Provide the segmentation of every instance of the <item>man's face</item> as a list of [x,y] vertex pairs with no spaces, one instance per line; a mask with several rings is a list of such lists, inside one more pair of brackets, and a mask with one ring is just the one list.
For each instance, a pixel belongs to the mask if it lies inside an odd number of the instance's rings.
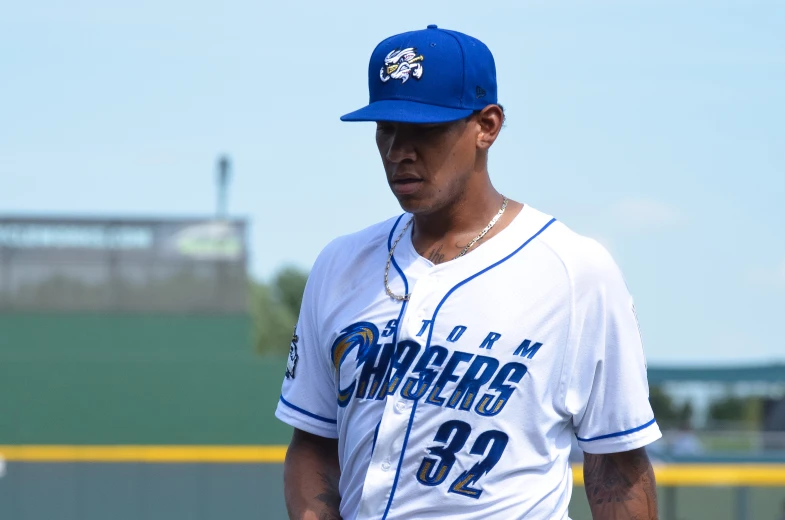
[[376,141],[383,163],[389,185],[404,210],[408,212],[426,214],[444,207],[462,193],[469,178],[474,170],[477,153],[476,145],[478,126],[471,117],[459,121],[441,124],[413,124],[382,122],[377,123]]

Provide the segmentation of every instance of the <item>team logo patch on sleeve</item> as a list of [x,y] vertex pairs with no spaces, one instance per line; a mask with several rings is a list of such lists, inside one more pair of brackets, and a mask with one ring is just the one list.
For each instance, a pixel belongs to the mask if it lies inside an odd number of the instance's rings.
[[295,371],[296,367],[299,357],[297,353],[297,345],[298,337],[296,333],[296,326],[295,326],[293,334],[290,345],[285,377],[291,379],[295,378]]
[[413,77],[419,80],[422,76],[423,72],[422,62],[425,56],[417,54],[417,49],[413,47],[409,47],[402,50],[396,49],[392,50],[385,58],[384,63],[380,71],[380,80],[385,83],[391,79],[401,80],[404,83]]

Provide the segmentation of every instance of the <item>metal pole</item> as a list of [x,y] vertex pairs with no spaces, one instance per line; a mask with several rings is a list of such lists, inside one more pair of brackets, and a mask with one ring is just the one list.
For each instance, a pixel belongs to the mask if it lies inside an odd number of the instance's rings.
[[669,485],[664,488],[665,506],[665,515],[664,520],[677,520],[677,511],[676,486]]
[[228,156],[224,155],[218,159],[217,168],[217,196],[216,217],[219,219],[225,219],[227,214],[228,185],[230,176],[231,162]]
[[749,492],[749,487],[736,487],[736,520],[748,520],[748,516]]

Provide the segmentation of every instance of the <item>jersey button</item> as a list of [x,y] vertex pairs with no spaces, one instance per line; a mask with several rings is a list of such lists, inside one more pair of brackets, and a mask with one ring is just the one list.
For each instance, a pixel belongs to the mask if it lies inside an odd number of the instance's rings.
[[406,404],[402,401],[398,401],[395,405],[396,410],[400,412],[402,412],[405,410],[406,406]]
[[386,472],[387,471],[391,468],[391,465],[389,461],[387,459],[380,464],[382,470]]

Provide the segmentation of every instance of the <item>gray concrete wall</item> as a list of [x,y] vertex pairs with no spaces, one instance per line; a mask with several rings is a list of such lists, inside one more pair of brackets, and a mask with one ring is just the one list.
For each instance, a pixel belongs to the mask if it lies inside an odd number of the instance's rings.
[[0,520],[198,520],[261,519],[277,520],[287,518],[283,500],[282,469],[280,465],[251,464],[214,464],[60,463],[7,463],[5,476],[0,479]]
[[[4,476],[0,478],[0,520],[283,520],[287,518],[283,501],[282,468],[279,464],[229,464],[53,463],[8,462]],[[661,520],[780,520],[785,499],[785,488],[752,488],[747,491],[744,516],[739,515],[736,489],[715,486],[711,488],[660,488]],[[570,513],[573,520],[592,520],[582,487],[575,487]]]

